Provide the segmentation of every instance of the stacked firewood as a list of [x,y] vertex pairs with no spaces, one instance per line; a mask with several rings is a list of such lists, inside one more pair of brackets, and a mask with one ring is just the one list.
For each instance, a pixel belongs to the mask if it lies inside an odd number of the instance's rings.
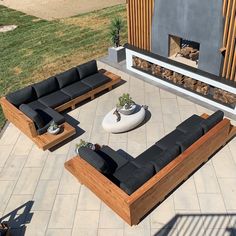
[[141,69],[148,72],[151,71],[152,63],[149,62],[143,59],[137,57],[133,57],[133,66]]
[[199,50],[195,49],[192,47],[187,46],[183,48],[181,48],[181,49],[176,55],[176,57],[180,55],[181,56],[185,58],[189,59],[193,61],[198,61],[199,57]]
[[214,91],[213,98],[227,104],[234,105],[236,105],[236,95],[221,89],[217,88],[215,88]]
[[162,76],[161,74],[162,78],[164,78],[168,80],[172,80],[173,71],[163,68],[162,71]]
[[153,75],[158,76],[162,76],[162,67],[158,65],[153,64],[151,68],[151,71]]
[[184,77],[183,82],[184,80],[183,85],[184,87],[191,90],[195,90],[195,88],[197,81],[189,77],[185,76]]
[[182,85],[184,81],[184,76],[182,74],[175,72],[174,72],[172,77],[172,81],[177,84]]

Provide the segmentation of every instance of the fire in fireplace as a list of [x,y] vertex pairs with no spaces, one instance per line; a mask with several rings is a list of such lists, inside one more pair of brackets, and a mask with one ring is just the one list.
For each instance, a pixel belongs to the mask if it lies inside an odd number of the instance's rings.
[[195,42],[180,38],[180,37],[169,35],[169,58],[188,65],[194,67],[198,67],[199,56],[200,48],[200,44],[196,42]]

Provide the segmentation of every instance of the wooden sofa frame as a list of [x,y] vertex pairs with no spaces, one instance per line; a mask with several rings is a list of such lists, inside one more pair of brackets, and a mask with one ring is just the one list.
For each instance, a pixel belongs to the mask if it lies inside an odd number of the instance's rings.
[[[160,203],[178,186],[184,181],[198,168],[204,163],[219,149],[226,144],[229,140],[235,136],[236,132],[236,127],[231,125],[229,120],[225,118],[208,132],[193,144],[180,155],[171,162],[132,194],[130,196],[122,190],[102,174],[80,157],[78,156],[70,160],[65,163],[65,168],[75,176],[80,182],[86,186],[114,211],[126,222],[130,225],[136,225],[156,206]],[[203,113],[202,117],[206,118],[209,116]]]
[[[38,135],[36,129],[34,122],[16,107],[7,100],[6,97],[1,97],[0,102],[1,106],[6,119],[13,124],[18,128],[26,135],[40,148],[44,150],[51,148],[66,139],[70,137],[76,133],[75,128],[70,125],[66,122],[61,126],[63,126],[63,132],[57,135],[50,135],[48,132],[42,135]],[[111,79],[111,81],[76,98],[54,109],[59,112],[61,112],[69,108],[74,109],[77,104],[89,98],[94,99],[96,94],[106,89],[111,90],[113,86],[121,81],[121,77],[103,69],[99,70],[99,71]]]

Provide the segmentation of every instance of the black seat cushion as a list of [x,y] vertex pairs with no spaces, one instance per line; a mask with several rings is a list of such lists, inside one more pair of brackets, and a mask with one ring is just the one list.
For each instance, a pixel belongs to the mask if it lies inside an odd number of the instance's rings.
[[196,127],[198,128],[195,128],[190,131],[184,135],[181,139],[176,141],[176,143],[180,148],[181,152],[183,152],[195,142],[200,138],[202,137],[203,133],[203,131],[201,127]]
[[34,101],[26,104],[29,106],[34,110],[39,109],[43,110],[48,107],[46,107],[46,106],[37,100]]
[[163,151],[161,148],[154,144],[155,145],[153,145],[145,151],[135,158],[134,162],[141,166],[146,165],[146,164],[151,162],[151,163],[155,164],[156,161]]
[[60,88],[62,88],[73,83],[78,81],[80,79],[79,74],[76,68],[72,68],[58,75],[56,75],[56,78],[58,82]]
[[79,148],[79,153],[80,157],[86,161],[100,172],[104,174],[110,174],[111,172],[111,170],[109,165],[104,158],[99,155],[99,154],[92,150],[86,147],[83,147]]
[[61,91],[60,90],[55,92],[54,92],[43,97],[39,98],[39,101],[46,106],[53,108],[55,108],[71,100],[70,97]]
[[78,66],[77,69],[79,73],[80,79],[83,79],[89,76],[97,73],[98,71],[97,64],[96,60],[92,60],[92,61],[87,62]]
[[109,78],[103,74],[98,72],[98,73],[92,75],[83,79],[82,82],[87,85],[93,89],[94,89],[110,81],[110,78]]
[[120,184],[120,188],[125,191],[129,196],[139,188],[152,177],[154,176],[155,172],[153,166],[149,164],[143,167],[137,168],[126,180],[121,182]]
[[156,143],[157,146],[163,150],[163,151],[168,149],[172,147],[174,144],[175,146],[176,141],[181,139],[181,137],[185,135],[185,133],[177,129],[173,131],[164,137]]
[[50,77],[52,78],[49,78],[45,80],[40,82],[33,85],[32,85],[36,92],[38,98],[40,98],[55,91],[59,89],[59,86],[57,81],[55,77]]
[[32,87],[30,86],[29,86],[12,93],[6,95],[6,99],[11,103],[17,107],[19,107],[22,103],[26,104],[35,100],[36,99],[37,99],[36,95]]
[[114,172],[113,177],[116,178],[117,182],[124,182],[128,177],[129,176],[130,176],[132,172],[136,170],[136,169],[140,167],[140,166],[133,161],[132,161],[130,162],[129,162],[119,168]]
[[79,81],[75,83],[74,83],[63,88],[60,90],[62,91],[69,96],[70,96],[71,99],[73,99],[86,93],[92,89],[87,85]]
[[222,111],[218,110],[206,119],[201,122],[201,126],[203,129],[205,134],[207,132],[217,124],[221,121],[223,120],[224,114]]
[[129,160],[125,157],[121,155],[117,152],[108,146],[104,145],[103,145],[98,152],[99,152],[99,154],[103,156],[107,156],[115,162],[116,166],[116,168],[119,168],[123,166],[128,163]]
[[29,106],[26,104],[21,104],[19,108],[21,111],[33,121],[34,121],[35,125],[36,125],[36,129],[39,129],[44,127],[45,125],[45,123],[43,119],[38,112],[34,110]]
[[175,128],[181,131],[182,132],[186,133],[190,131],[195,128],[200,127],[201,127],[200,125],[201,123],[204,119],[201,117],[195,114],[194,114],[179,125]]

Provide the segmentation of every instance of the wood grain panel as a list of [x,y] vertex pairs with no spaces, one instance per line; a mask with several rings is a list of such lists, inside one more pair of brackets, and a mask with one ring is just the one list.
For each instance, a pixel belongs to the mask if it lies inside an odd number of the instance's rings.
[[224,49],[224,55],[225,53],[224,60],[222,73],[222,77],[228,79],[226,80],[231,80],[236,81],[235,66],[236,68],[236,39],[235,41],[236,35],[236,0],[224,0],[223,3],[223,16],[225,21],[224,28],[223,40],[223,44],[222,48]]
[[151,34],[152,20],[154,4],[154,0],[127,0],[128,28],[128,43],[132,45],[145,50],[150,51],[151,47]]

